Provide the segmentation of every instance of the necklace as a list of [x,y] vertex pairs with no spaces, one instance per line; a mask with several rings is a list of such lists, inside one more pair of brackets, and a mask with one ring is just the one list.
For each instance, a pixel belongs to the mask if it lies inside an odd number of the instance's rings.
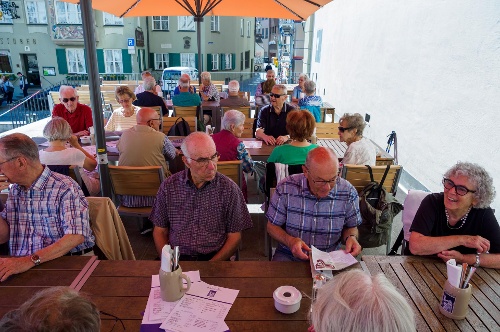
[[445,207],[445,212],[447,223],[448,228],[453,229],[458,229],[462,228],[465,223],[466,220],[470,211],[471,211],[471,207],[470,206],[468,210],[466,213],[463,217],[459,219],[459,222],[461,222],[460,226],[456,227],[452,227],[449,222],[449,214],[446,208]]

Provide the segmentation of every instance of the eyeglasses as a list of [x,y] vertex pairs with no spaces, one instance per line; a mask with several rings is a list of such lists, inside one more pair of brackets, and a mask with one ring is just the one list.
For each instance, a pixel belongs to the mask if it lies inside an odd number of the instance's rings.
[[161,121],[161,118],[154,118],[149,120],[150,121],[155,121],[153,120]]
[[113,331],[116,324],[117,324],[118,320],[122,326],[124,332],[126,330],[125,326],[122,320],[116,316],[102,311],[100,311],[98,312],[102,315],[105,315],[111,317],[112,317],[116,320],[115,321],[110,331]]
[[279,98],[282,96],[286,95],[284,94],[280,94],[270,93],[270,97]]
[[128,99],[124,100],[118,100],[119,103],[127,103],[131,101],[131,99]]
[[218,159],[220,156],[219,152],[216,152],[215,154],[208,158],[202,158],[194,159],[187,157],[187,158],[192,160],[198,163],[203,166],[207,166],[210,161],[214,163],[215,163],[219,160]]
[[64,103],[67,103],[69,101],[75,102],[74,101],[78,98],[76,97],[73,97],[69,98],[63,98],[60,100]]
[[1,166],[6,163],[18,158],[20,157],[18,156],[14,157],[13,157],[5,161],[0,163],[0,167]]
[[353,128],[351,127],[342,127],[340,126],[339,125],[338,130],[343,133],[344,132],[347,130],[349,130]]
[[[317,180],[311,178],[311,180],[314,184],[319,185],[323,185],[327,184],[331,186],[335,184],[337,180],[337,176],[335,176],[335,177],[329,180],[325,180],[321,179]],[[310,175],[310,172],[308,168],[306,168],[307,171]]]
[[461,196],[465,196],[465,195],[470,192],[473,193],[477,192],[474,190],[470,190],[464,186],[458,185],[455,184],[452,180],[445,178],[444,177],[442,182],[444,186],[447,190],[452,190],[450,189],[455,188],[456,193]]

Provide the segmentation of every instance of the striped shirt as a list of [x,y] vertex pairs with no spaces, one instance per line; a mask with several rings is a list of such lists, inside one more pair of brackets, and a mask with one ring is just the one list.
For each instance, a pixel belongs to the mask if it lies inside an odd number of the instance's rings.
[[26,190],[17,184],[10,185],[9,194],[4,210],[0,214],[10,227],[10,236],[9,243],[11,256],[23,256],[30,255],[39,250],[55,243],[67,234],[80,234],[84,236],[84,242],[71,250],[71,253],[93,247],[94,241],[89,222],[88,204],[83,193],[76,182],[69,177],[50,171],[46,166],[39,178]]
[[[285,225],[287,234],[300,238],[309,246],[313,245],[321,250],[329,252],[340,249],[342,229],[359,226],[362,222],[359,207],[359,198],[355,189],[346,179],[338,178],[334,187],[326,197],[319,199],[310,192],[307,179],[304,174],[296,174],[286,178],[277,185],[275,194],[271,198],[270,204],[266,216],[271,223],[278,226]],[[291,254],[290,249],[279,243],[280,250]]]
[[137,106],[132,106],[135,112],[130,116],[126,117],[123,113],[123,107],[116,109],[111,115],[104,129],[107,131],[123,131],[132,127],[138,123],[136,119],[137,113],[141,108]]

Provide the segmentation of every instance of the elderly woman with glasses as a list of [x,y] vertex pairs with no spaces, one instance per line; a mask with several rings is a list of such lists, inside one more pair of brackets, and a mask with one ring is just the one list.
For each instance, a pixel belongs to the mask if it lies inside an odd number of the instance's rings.
[[302,98],[305,93],[304,83],[309,80],[308,75],[303,73],[299,75],[298,81],[298,85],[294,87],[293,91],[292,92],[292,102],[296,104],[298,104],[299,100]]
[[409,247],[412,254],[419,255],[436,255],[445,261],[453,259],[460,263],[491,268],[500,268],[500,227],[491,208],[489,207],[495,196],[493,180],[483,167],[473,163],[465,162],[459,162],[446,172],[443,179],[444,192],[431,194],[424,198],[416,214],[410,229],[411,233]]
[[345,142],[348,146],[343,158],[342,163],[347,164],[367,165],[374,166],[376,163],[376,149],[370,140],[363,136],[363,132],[366,124],[362,116],[358,113],[353,114],[345,113],[339,120],[338,134],[341,142]]
[[122,106],[114,111],[106,124],[105,129],[107,131],[123,131],[132,127],[136,124],[136,117],[140,107],[136,106],[132,104],[136,97],[130,88],[126,86],[119,86],[115,92],[115,97],[118,103]]
[[[242,135],[244,130],[245,115],[241,112],[236,110],[230,110],[224,113],[221,125],[223,129],[218,133],[211,135],[216,145],[216,149],[220,154],[219,162],[220,161],[242,160],[242,168],[245,173],[249,173],[254,171],[254,163],[243,142],[239,139]],[[242,190],[246,201],[248,201],[247,196],[247,187],[244,175],[243,177],[242,182]]]

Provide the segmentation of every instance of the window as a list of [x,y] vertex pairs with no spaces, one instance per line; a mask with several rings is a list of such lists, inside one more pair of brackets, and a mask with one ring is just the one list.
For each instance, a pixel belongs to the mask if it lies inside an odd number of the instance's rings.
[[25,2],[26,16],[26,20],[27,24],[47,24],[47,20],[46,9],[44,0],[33,0]]
[[251,34],[251,22],[249,21],[247,21],[247,38],[250,38]]
[[195,53],[181,53],[181,66],[184,67],[196,67],[195,58]]
[[220,23],[219,16],[212,16],[211,19],[211,31],[214,32],[219,32],[220,30]]
[[241,19],[240,24],[240,34],[243,38],[244,36],[244,19]]
[[66,49],[66,56],[68,68],[68,73],[86,73],[86,68],[85,64],[84,51],[83,49]]
[[111,14],[104,12],[103,13],[103,21],[104,25],[123,25],[123,18],[120,18]]
[[219,59],[220,55],[218,54],[212,54],[212,70],[214,71],[219,70]]
[[104,50],[105,72],[108,73],[123,73],[122,53],[121,49],[106,49]]
[[265,33],[264,38],[267,39],[269,38],[269,28],[265,28]]
[[[4,12],[3,11],[3,15],[0,19],[0,24],[11,24],[13,23],[12,16],[10,13]],[[5,7],[8,8],[10,7],[10,1],[0,1],[3,9]]]
[[250,51],[246,51],[245,54],[245,69],[248,69],[250,66]]
[[13,72],[12,70],[10,58],[10,54],[8,50],[0,50],[0,72],[7,73]]
[[159,30],[168,31],[169,29],[169,17],[167,16],[153,16],[152,19],[152,30]]
[[230,70],[232,69],[232,54],[228,53],[226,54],[224,54],[225,60],[225,68],[223,69]]
[[82,23],[81,19],[81,15],[80,6],[75,4],[68,3],[55,0],[56,16],[56,24],[80,24]]
[[154,69],[157,70],[162,70],[169,67],[169,54],[167,53],[155,53],[154,58]]
[[179,16],[178,19],[178,30],[189,31],[196,31],[195,26],[194,17],[192,16]]

